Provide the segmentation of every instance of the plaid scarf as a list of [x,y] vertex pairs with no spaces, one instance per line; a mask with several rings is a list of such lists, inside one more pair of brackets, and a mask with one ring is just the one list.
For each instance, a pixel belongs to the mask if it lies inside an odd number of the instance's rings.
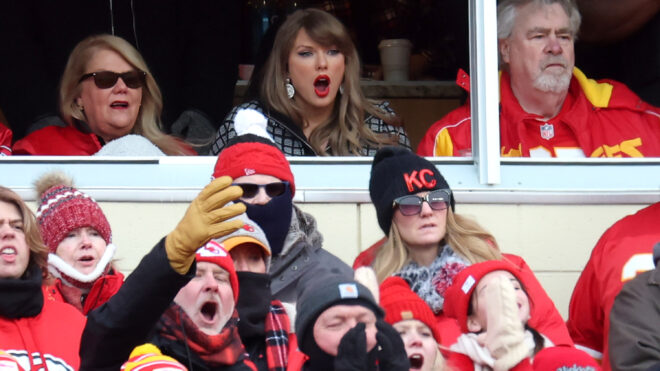
[[269,311],[265,319],[266,358],[269,371],[285,371],[288,365],[289,345],[289,339],[290,323],[289,318],[282,304],[279,300],[272,300]]
[[253,369],[257,370],[249,359],[241,341],[237,330],[238,314],[236,309],[219,334],[215,335],[208,335],[202,332],[187,315],[179,305],[172,303],[160,319],[158,326],[158,334],[164,338],[175,341],[183,342],[209,366],[214,367],[233,365],[237,363],[245,363]]

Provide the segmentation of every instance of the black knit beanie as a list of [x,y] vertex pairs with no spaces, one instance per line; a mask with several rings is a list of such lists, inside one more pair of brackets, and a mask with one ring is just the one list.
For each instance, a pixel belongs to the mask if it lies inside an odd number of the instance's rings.
[[370,291],[364,286],[353,280],[337,274],[330,274],[326,271],[320,270],[319,274],[315,274],[314,278],[306,283],[304,288],[297,300],[295,327],[296,334],[299,340],[299,344],[303,352],[309,351],[309,344],[316,343],[307,337],[313,336],[313,327],[317,319],[322,312],[333,305],[360,305],[373,311],[377,318],[384,318],[384,312],[374,299]]
[[[431,162],[407,149],[402,147],[388,146],[382,148],[375,154],[372,166],[369,188],[371,199],[376,209],[378,222],[384,233],[388,235],[390,230],[393,214],[393,202],[396,198],[417,193],[421,191],[427,191],[441,189],[450,189],[449,185],[436,167]],[[451,208],[454,212],[455,201],[452,192],[450,202]]]

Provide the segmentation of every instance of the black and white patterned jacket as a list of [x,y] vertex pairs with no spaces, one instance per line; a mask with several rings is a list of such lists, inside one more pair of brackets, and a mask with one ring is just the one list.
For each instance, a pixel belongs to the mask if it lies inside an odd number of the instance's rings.
[[[278,146],[286,156],[314,156],[318,155],[311,146],[303,132],[298,126],[291,122],[289,118],[284,115],[274,111],[266,112],[260,103],[256,101],[251,101],[234,107],[220,126],[211,149],[211,155],[216,155],[221,152],[231,138],[237,136],[234,126],[234,119],[237,112],[242,109],[253,109],[262,113],[268,120],[267,130]],[[410,142],[403,128],[387,124],[379,118],[369,114],[363,122],[375,133],[386,133],[397,135],[399,145],[411,149]],[[379,148],[375,146],[365,145],[361,150],[361,156],[373,156]],[[380,102],[376,107],[390,114],[394,113],[387,102]]]

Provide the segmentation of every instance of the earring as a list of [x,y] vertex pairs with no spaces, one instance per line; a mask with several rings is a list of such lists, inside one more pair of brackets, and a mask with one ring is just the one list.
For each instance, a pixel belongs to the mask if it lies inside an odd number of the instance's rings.
[[287,96],[289,99],[293,99],[293,98],[295,94],[295,89],[291,82],[290,78],[288,78],[286,79],[285,88],[286,88]]
[[339,93],[343,95],[344,93],[344,87],[343,82],[341,85],[340,83],[339,89]]

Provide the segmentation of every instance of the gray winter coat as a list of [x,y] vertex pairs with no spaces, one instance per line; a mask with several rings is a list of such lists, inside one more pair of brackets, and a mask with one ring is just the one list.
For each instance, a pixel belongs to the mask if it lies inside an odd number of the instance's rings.
[[308,282],[312,276],[316,277],[322,266],[324,272],[336,272],[350,279],[354,278],[352,268],[335,256],[322,248],[323,238],[317,228],[315,220],[312,215],[304,212],[294,205],[291,224],[281,255],[272,258],[270,270],[271,278],[271,291],[274,298],[289,303],[295,303],[302,286],[299,282]]

